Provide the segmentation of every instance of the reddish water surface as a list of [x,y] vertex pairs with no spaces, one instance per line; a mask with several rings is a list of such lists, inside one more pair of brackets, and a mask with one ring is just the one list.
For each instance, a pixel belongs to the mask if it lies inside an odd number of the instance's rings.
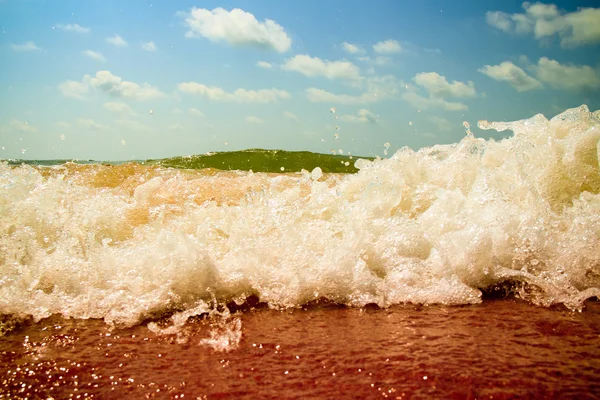
[[455,307],[406,305],[385,309],[352,309],[334,306],[313,306],[306,310],[277,311],[261,308],[246,311],[241,315],[243,336],[238,348],[229,352],[217,352],[198,343],[208,336],[215,323],[205,319],[189,322],[181,336],[156,336],[144,326],[123,330],[111,330],[100,321],[81,321],[52,318],[0,338],[0,398],[99,398],[103,399],[142,398],[215,398],[300,398],[323,399],[380,398],[463,398],[476,399],[537,398],[600,398],[600,302],[589,302],[582,313],[542,308],[512,300],[487,300],[481,305]]

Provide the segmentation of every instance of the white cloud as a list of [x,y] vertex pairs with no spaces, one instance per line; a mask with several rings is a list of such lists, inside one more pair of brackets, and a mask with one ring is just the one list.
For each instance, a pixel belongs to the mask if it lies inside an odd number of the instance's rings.
[[89,33],[91,29],[88,27],[83,27],[78,24],[65,24],[67,25],[62,24],[58,24],[55,26],[59,29],[66,31],[72,31],[78,33]]
[[77,120],[78,124],[83,127],[92,130],[110,130],[110,127],[107,126],[102,124],[96,123],[93,119],[87,118],[81,118]]
[[34,51],[41,50],[33,41],[31,41],[21,44],[11,44],[11,48],[15,51],[20,52]]
[[538,79],[557,89],[573,90],[596,89],[600,89],[600,72],[588,66],[577,66],[572,64],[566,65],[542,56],[539,60],[537,65],[532,68],[536,71]]
[[21,121],[16,119],[12,119],[9,124],[9,127],[16,131],[21,132],[37,133],[38,129],[27,122],[25,121]]
[[272,64],[269,63],[264,61],[258,61],[256,65],[261,68],[267,69],[271,69],[272,68]]
[[429,119],[437,128],[440,131],[449,131],[453,129],[455,125],[445,118],[436,116],[431,116]]
[[157,51],[157,47],[154,42],[150,41],[149,42],[145,42],[141,44],[141,48],[146,51],[152,52]]
[[116,97],[129,98],[142,101],[162,97],[166,95],[156,88],[146,83],[142,85],[128,81],[124,81],[119,77],[106,70],[101,70],[96,73],[95,78],[85,74],[81,82],[73,81],[69,80],[59,85],[59,88],[65,96],[79,99],[83,99],[88,92],[90,87],[103,91],[112,96]]
[[507,33],[525,34],[532,33],[538,41],[558,34],[562,47],[573,47],[600,42],[600,8],[580,8],[576,11],[569,13],[562,12],[553,4],[548,4],[524,2],[522,6],[525,12],[521,13],[510,14],[498,11],[491,11],[486,13],[486,20],[489,25]]
[[106,70],[102,70],[97,72],[95,77],[91,77],[87,75],[84,78],[84,82],[88,82],[92,87],[104,91],[110,95],[117,97],[130,98],[143,101],[164,96],[164,93],[160,92],[157,88],[153,87],[146,83],[142,85],[132,82],[124,81],[119,77]]
[[128,44],[121,36],[117,35],[115,35],[115,36],[107,38],[106,39],[107,42],[112,45],[119,47],[124,47],[128,46]]
[[118,125],[127,129],[128,130],[147,132],[151,131],[151,129],[147,126],[138,121],[134,120],[126,119],[120,119],[114,122]]
[[399,92],[400,82],[392,75],[368,77],[360,82],[360,87],[365,90],[362,94],[356,95],[340,94],[336,94],[317,88],[307,88],[306,93],[309,100],[313,102],[323,102],[345,104],[367,104],[381,101],[385,99],[398,97]]
[[291,97],[287,91],[274,88],[270,89],[250,90],[240,88],[231,93],[227,92],[223,89],[218,87],[211,87],[194,82],[185,82],[178,85],[178,89],[183,92],[200,95],[216,101],[227,101],[243,103],[271,103],[279,101],[281,99],[287,99]]
[[64,96],[82,100],[89,91],[89,87],[86,83],[75,81],[69,80],[62,83],[58,86],[61,92]]
[[435,72],[424,72],[416,75],[413,79],[413,81],[427,90],[431,97],[439,98],[454,97],[474,97],[476,93],[473,82],[470,81],[466,84],[459,81],[448,82],[446,78]]
[[188,29],[185,36],[190,38],[203,37],[215,42],[223,41],[236,46],[255,46],[283,53],[291,48],[291,40],[282,27],[272,20],[268,19],[261,23],[250,13],[236,8],[229,11],[222,8],[216,8],[212,10],[203,9],[194,7],[187,13],[180,13],[185,19],[185,23]]
[[245,120],[247,123],[258,124],[262,124],[264,121],[260,118],[253,116],[247,116],[245,119]]
[[394,53],[398,53],[402,51],[402,48],[397,40],[387,40],[385,41],[379,42],[374,45],[373,46],[373,50],[378,53],[388,53],[386,54]]
[[306,91],[306,95],[311,102],[320,102],[344,104],[363,104],[376,102],[382,100],[373,93],[363,93],[359,95],[336,94],[317,88],[308,88]]
[[71,124],[64,121],[58,121],[57,123],[56,121],[56,126],[62,128],[68,128],[72,125]]
[[522,69],[511,62],[505,61],[497,65],[492,66],[490,65],[486,65],[478,70],[480,72],[495,80],[506,82],[509,84],[519,92],[527,91],[541,88],[542,84],[537,80],[529,75]]
[[356,115],[344,115],[339,118],[348,122],[358,123],[377,124],[377,117],[370,111],[366,109],[360,109]]
[[204,117],[204,114],[199,110],[195,108],[190,108],[188,111],[190,115],[192,115],[198,117]]
[[124,103],[118,102],[107,102],[103,104],[103,106],[106,110],[119,114],[130,115],[136,115],[136,113],[132,110],[130,106]]
[[297,121],[298,119],[298,117],[294,114],[288,111],[285,111],[284,114],[284,116],[290,119]]
[[426,110],[431,108],[433,109],[437,108],[442,109],[449,111],[463,111],[468,110],[468,106],[462,103],[458,102],[450,102],[445,100],[441,98],[431,97],[427,98],[420,95],[416,92],[411,90],[406,92],[402,94],[402,98],[414,107],[418,109]]
[[342,44],[342,48],[347,52],[351,54],[362,54],[364,53],[364,49],[363,49],[358,46],[347,42],[343,42]]
[[310,77],[321,76],[331,79],[358,79],[360,75],[358,67],[349,61],[332,61],[322,60],[317,57],[311,57],[307,55],[297,55],[292,58],[287,60],[282,66],[282,69],[290,71],[294,71]]
[[183,112],[181,109],[177,108],[176,108],[172,110],[172,113],[176,115],[180,115],[184,113]]
[[83,54],[90,58],[94,59],[98,61],[105,61],[105,59],[103,55],[101,53],[90,50],[86,50],[81,53]]

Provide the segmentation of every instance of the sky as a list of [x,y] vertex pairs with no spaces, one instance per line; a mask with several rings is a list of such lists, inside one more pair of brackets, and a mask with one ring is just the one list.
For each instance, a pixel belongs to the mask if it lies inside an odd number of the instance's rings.
[[465,135],[465,121],[471,126],[476,136],[500,140],[511,132],[493,133],[475,128],[478,120],[507,121],[529,118],[541,113],[549,118],[565,110],[585,104],[593,111],[600,108],[600,9],[596,1],[537,2],[442,0],[418,1],[383,0],[372,2],[351,0],[245,1],[0,0],[0,158],[125,160],[158,158],[253,148],[297,150],[379,156],[405,146],[415,148],[459,142]]

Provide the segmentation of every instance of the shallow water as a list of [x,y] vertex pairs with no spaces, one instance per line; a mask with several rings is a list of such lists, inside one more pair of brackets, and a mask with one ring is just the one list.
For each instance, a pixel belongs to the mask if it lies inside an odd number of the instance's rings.
[[[308,306],[303,309],[277,311],[262,307],[247,310],[236,317],[241,319],[243,336],[236,350],[221,352],[199,342],[211,337],[217,323],[214,319],[191,319],[177,335],[156,335],[143,326],[124,329],[110,329],[101,321],[52,318],[5,336],[0,343],[0,395],[10,398],[209,398],[317,398],[328,399],[351,398],[467,398],[476,399],[549,398],[591,399],[600,397],[600,303],[591,301],[583,312],[533,306],[522,301],[489,299],[478,305],[456,306],[394,306],[387,309],[370,308],[358,309],[325,304]],[[216,327],[224,335],[227,326]]]

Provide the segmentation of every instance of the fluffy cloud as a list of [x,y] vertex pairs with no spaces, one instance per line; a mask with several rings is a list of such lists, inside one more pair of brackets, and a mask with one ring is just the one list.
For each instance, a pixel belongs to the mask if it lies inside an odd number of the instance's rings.
[[351,54],[363,54],[364,52],[364,50],[358,46],[347,42],[343,42],[345,43],[342,43],[342,47],[344,50],[345,51]]
[[132,116],[137,114],[132,110],[130,106],[124,103],[116,102],[107,102],[103,104],[103,108],[107,110],[117,114],[132,115]]
[[282,27],[269,18],[260,23],[252,14],[236,8],[229,11],[222,8],[216,8],[212,10],[197,8],[192,8],[189,13],[179,13],[185,20],[185,25],[189,29],[184,36],[191,38],[203,37],[215,42],[224,41],[231,45],[242,46],[255,46],[283,53],[289,50],[291,46],[291,40]]
[[462,103],[458,102],[452,102],[445,100],[441,98],[431,97],[427,98],[420,95],[414,91],[408,91],[402,94],[402,98],[414,107],[418,109],[443,109],[449,111],[464,111],[468,110],[468,106]]
[[199,110],[195,108],[190,108],[188,111],[190,115],[192,115],[198,117],[204,117],[204,114]]
[[110,130],[110,127],[107,126],[102,124],[96,123],[93,119],[87,118],[81,118],[77,120],[78,124],[83,127],[92,130]]
[[388,54],[393,53],[397,53],[402,51],[402,48],[397,40],[387,40],[385,41],[379,42],[374,45],[373,46],[373,50],[378,53],[386,53]]
[[526,34],[532,33],[536,39],[546,39],[558,34],[562,47],[573,47],[600,42],[600,8],[580,8],[576,11],[569,13],[560,12],[555,4],[548,4],[524,2],[522,6],[525,12],[521,13],[510,14],[499,11],[491,11],[486,13],[486,21],[491,26],[507,33]]
[[429,72],[425,73],[419,73],[412,79],[417,85],[421,86],[427,90],[431,97],[437,98],[456,97],[472,97],[476,95],[473,82],[470,81],[466,84],[459,81],[448,82],[444,76],[442,76],[435,72]]
[[31,41],[21,44],[11,44],[11,48],[15,51],[19,52],[23,52],[41,50],[33,41]]
[[112,96],[122,98],[129,98],[143,101],[155,98],[163,97],[165,94],[146,83],[142,85],[132,82],[123,80],[119,77],[106,70],[96,72],[95,78],[85,74],[81,82],[73,81],[69,80],[59,85],[59,88],[65,96],[79,99],[83,99],[88,92],[90,87],[103,91]]
[[538,79],[557,89],[573,90],[600,89],[600,72],[588,66],[577,66],[572,64],[566,65],[542,56],[539,60],[537,65],[533,67],[537,75]]
[[58,24],[55,26],[59,29],[66,31],[70,31],[78,33],[89,33],[91,29],[88,27],[83,27],[77,24],[65,24],[67,25],[62,24]]
[[284,116],[290,119],[297,121],[298,119],[298,117],[294,114],[288,111],[286,111],[285,113],[284,111]]
[[146,51],[152,52],[157,51],[157,47],[154,42],[150,41],[151,42],[145,42],[141,44],[142,49]]
[[400,82],[392,75],[385,75],[387,76],[371,77],[360,82],[360,86],[365,91],[358,95],[336,94],[317,88],[310,88],[306,90],[306,94],[309,100],[313,102],[323,102],[343,104],[365,104],[378,102],[390,98],[396,97],[399,93]]
[[297,55],[292,58],[287,60],[282,66],[282,69],[290,71],[294,71],[310,77],[321,76],[331,79],[358,79],[360,75],[358,67],[349,61],[331,61],[323,60],[317,57],[311,57],[307,55]]
[[245,119],[246,122],[254,124],[262,124],[264,121],[262,119],[255,116],[247,116]]
[[21,121],[16,119],[12,119],[9,124],[10,128],[15,131],[22,132],[37,133],[38,129],[27,122],[25,121]]
[[358,95],[336,94],[317,88],[308,88],[306,91],[307,98],[312,102],[320,102],[344,104],[363,104],[376,102],[382,100],[373,93],[365,93]]
[[341,116],[341,119],[348,122],[360,123],[375,124],[377,123],[377,117],[370,111],[366,109],[360,109],[356,115],[345,115]]
[[271,69],[272,68],[272,64],[269,63],[264,61],[258,61],[256,65],[261,68],[267,69]]
[[87,83],[80,82],[76,81],[69,80],[60,84],[58,87],[61,92],[65,97],[69,97],[81,100],[83,100],[89,91],[89,87],[88,87]]
[[119,47],[124,47],[128,46],[128,44],[123,38],[118,35],[115,35],[115,36],[107,38],[106,39],[107,42],[112,45]]
[[94,59],[98,61],[105,61],[105,59],[103,55],[101,53],[90,50],[86,50],[82,52],[82,54],[90,58]]
[[506,82],[509,84],[519,92],[527,91],[541,88],[542,84],[537,80],[529,75],[522,69],[511,62],[506,61],[494,66],[486,65],[478,70],[480,72],[495,80]]
[[253,90],[249,90],[241,88],[237,89],[233,92],[227,92],[223,89],[218,87],[211,87],[194,82],[185,82],[178,85],[178,90],[187,93],[200,95],[206,97],[211,100],[220,101],[227,101],[243,103],[271,103],[279,101],[281,99],[287,99],[291,97],[287,91],[274,88],[270,89]]

